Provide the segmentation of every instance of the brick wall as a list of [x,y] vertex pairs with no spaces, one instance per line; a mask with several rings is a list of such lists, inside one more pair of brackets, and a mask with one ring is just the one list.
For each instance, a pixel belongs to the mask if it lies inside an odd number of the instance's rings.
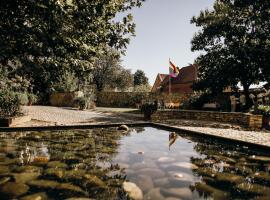
[[214,121],[228,123],[232,123],[244,125],[244,126],[252,128],[262,128],[262,123],[263,117],[260,115],[254,115],[246,113],[242,113],[220,112],[207,111],[187,110],[178,110],[176,111],[159,111],[155,113],[152,117],[153,122],[154,121],[158,120],[175,119],[204,120]]

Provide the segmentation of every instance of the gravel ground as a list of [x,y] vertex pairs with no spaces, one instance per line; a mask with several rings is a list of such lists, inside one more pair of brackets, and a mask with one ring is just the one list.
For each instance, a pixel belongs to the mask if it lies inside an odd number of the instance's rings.
[[63,108],[47,106],[23,106],[23,112],[31,116],[32,120],[29,122],[22,125],[27,126],[60,125],[86,124],[99,123],[112,123],[131,122],[134,120],[125,118],[127,117],[122,117],[116,114],[111,112],[93,111],[87,110],[83,111],[71,108]]
[[218,128],[202,127],[194,127],[180,126],[176,126],[182,129],[187,130],[199,132],[205,134],[205,133],[211,135],[218,136],[231,139],[243,141],[266,146],[270,147],[270,132],[268,131],[245,131],[241,130],[225,129]]

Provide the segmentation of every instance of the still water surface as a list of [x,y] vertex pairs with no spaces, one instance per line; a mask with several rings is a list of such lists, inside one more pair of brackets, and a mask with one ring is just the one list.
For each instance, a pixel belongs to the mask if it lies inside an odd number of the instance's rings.
[[128,132],[121,132],[115,128],[86,130],[56,131],[0,133],[0,199],[63,199],[84,197],[90,199],[129,199],[126,190],[131,189],[134,197],[154,200],[197,199],[270,199],[270,153],[251,150],[247,147],[241,147],[234,144],[226,144],[207,138],[192,137],[182,133],[177,134],[154,128],[147,127],[132,129]]

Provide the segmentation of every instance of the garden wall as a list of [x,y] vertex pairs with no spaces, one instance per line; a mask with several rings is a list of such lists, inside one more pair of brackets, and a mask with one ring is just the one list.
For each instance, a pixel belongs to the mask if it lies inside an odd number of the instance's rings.
[[221,112],[205,111],[189,110],[178,110],[174,111],[158,111],[152,116],[152,120],[154,121],[170,119],[182,119],[197,120],[218,121],[216,122],[232,123],[244,125],[244,126],[252,128],[262,128],[262,123],[263,117],[260,115],[254,115],[247,113],[241,113]]
[[97,106],[104,107],[136,107],[136,104],[140,104],[142,101],[147,102],[147,101],[162,100],[162,99],[166,102],[172,101],[173,102],[179,102],[181,103],[187,100],[188,96],[183,94],[172,94],[170,95],[166,94],[146,93],[142,93],[136,92],[138,93],[132,92],[101,92],[97,94]]

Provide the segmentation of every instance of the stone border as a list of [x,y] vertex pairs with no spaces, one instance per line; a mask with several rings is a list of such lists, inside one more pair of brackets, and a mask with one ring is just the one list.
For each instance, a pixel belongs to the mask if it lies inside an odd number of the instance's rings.
[[218,141],[227,143],[231,144],[247,146],[256,149],[269,151],[270,150],[270,146],[261,144],[254,143],[236,139],[219,136],[200,132],[196,131],[187,130],[174,126],[166,125],[166,124],[147,122],[141,122],[139,123],[117,123],[109,124],[87,125],[82,125],[60,126],[54,126],[32,127],[10,127],[6,128],[4,127],[0,127],[0,132],[7,132],[28,131],[33,131],[54,130],[59,130],[80,129],[85,129],[102,128],[117,127],[124,124],[130,127],[148,127],[159,128],[165,130],[175,131],[179,131],[198,137],[205,137],[206,136],[210,138],[217,139]]
[[212,121],[230,123],[240,124],[250,128],[258,129],[262,128],[263,122],[263,116],[261,115],[253,115],[249,113],[233,112],[217,112],[211,111],[191,110],[160,110],[158,111],[152,115],[152,119],[156,121],[156,120],[171,119],[186,119],[190,120],[194,119],[199,120],[203,120],[208,119],[206,120]]
[[29,116],[18,116],[20,117],[16,117],[4,118],[0,119],[0,126],[7,127],[11,127],[16,125],[23,124],[23,123],[31,121],[31,117]]

